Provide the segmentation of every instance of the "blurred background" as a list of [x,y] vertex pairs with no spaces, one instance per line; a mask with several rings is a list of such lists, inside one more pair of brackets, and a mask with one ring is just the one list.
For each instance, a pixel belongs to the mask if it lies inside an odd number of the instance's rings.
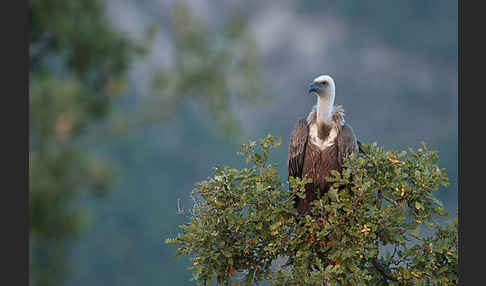
[[75,1],[53,0],[30,0],[29,5],[29,243],[30,285],[193,285],[188,259],[174,257],[176,247],[164,244],[166,238],[175,237],[186,218],[176,213],[178,198],[182,208],[190,208],[189,194],[196,182],[207,178],[216,164],[242,167],[243,163],[237,155],[238,143],[270,134],[283,139],[271,160],[280,164],[281,179],[286,180],[287,150],[289,135],[297,120],[306,116],[316,100],[306,92],[311,80],[321,74],[330,74],[336,81],[336,104],[342,104],[347,112],[346,120],[353,128],[360,141],[397,149],[417,148],[422,140],[439,152],[439,166],[447,170],[452,185],[436,194],[454,215],[457,209],[458,85],[457,1],[420,1],[247,1],[91,0]]

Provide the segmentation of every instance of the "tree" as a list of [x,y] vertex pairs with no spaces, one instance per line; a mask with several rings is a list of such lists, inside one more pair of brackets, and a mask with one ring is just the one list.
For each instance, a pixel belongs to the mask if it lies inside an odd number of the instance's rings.
[[[67,254],[69,244],[81,234],[86,222],[79,198],[84,194],[101,196],[107,191],[114,176],[114,166],[108,159],[85,147],[94,127],[105,126],[103,134],[119,134],[120,129],[127,133],[148,122],[147,118],[158,121],[170,118],[170,112],[187,99],[194,98],[205,101],[209,116],[228,113],[229,85],[225,71],[231,71],[242,85],[256,85],[255,80],[257,65],[256,55],[247,51],[239,61],[230,61],[235,46],[243,50],[252,42],[241,18],[231,18],[224,33],[210,33],[197,19],[186,6],[178,2],[171,13],[173,33],[178,53],[186,52],[177,57],[184,58],[189,50],[192,60],[206,60],[200,68],[177,61],[176,65],[162,70],[153,80],[155,94],[166,100],[147,111],[147,104],[140,104],[141,117],[132,110],[124,110],[122,121],[112,113],[118,98],[122,96],[132,62],[147,52],[153,30],[147,31],[147,40],[135,43],[110,23],[105,14],[104,0],[72,1],[50,0],[31,0],[29,4],[29,192],[29,264],[30,282],[34,285],[47,285],[60,284],[71,269]],[[230,122],[228,116],[214,116],[219,122]],[[184,92],[196,87],[200,92],[195,95]],[[237,96],[244,101],[258,95],[252,92],[252,96]],[[223,41],[224,45],[219,49],[215,49],[216,44]],[[157,114],[156,118],[147,115]]]
[[171,57],[173,61],[169,66],[157,65],[150,80],[150,97],[146,97],[131,117],[126,117],[126,112],[121,112],[121,116],[115,118],[114,125],[124,130],[132,130],[149,123],[164,121],[170,119],[179,106],[186,103],[191,103],[198,107],[195,112],[202,112],[217,125],[218,129],[226,135],[236,136],[241,135],[236,132],[242,129],[235,117],[232,109],[232,105],[254,104],[265,96],[261,89],[262,84],[260,72],[258,48],[254,39],[247,26],[247,21],[244,14],[234,11],[224,22],[217,26],[209,25],[208,20],[190,10],[184,1],[177,1],[170,8],[167,27],[163,27],[169,36],[174,49]]
[[[166,243],[180,245],[176,255],[190,255],[193,262],[194,279],[207,285],[215,278],[218,284],[230,285],[250,285],[266,279],[273,285],[458,285],[457,252],[457,218],[443,225],[436,218],[449,215],[432,193],[441,185],[448,186],[448,180],[445,171],[437,166],[438,154],[428,149],[425,143],[416,150],[403,151],[385,150],[375,144],[362,144],[363,154],[352,154],[345,161],[342,172],[334,171],[328,180],[334,183],[329,191],[313,202],[311,213],[301,218],[292,204],[294,197],[305,197],[304,185],[310,181],[289,177],[289,186],[281,181],[275,168],[277,164],[268,161],[269,151],[281,143],[269,135],[259,141],[259,151],[255,140],[243,145],[240,154],[246,157],[246,162],[250,166],[240,169],[216,166],[214,176],[198,183],[191,196],[195,202],[187,222],[179,227],[183,230],[176,237],[167,239]],[[282,265],[275,265],[276,260],[286,258]]]
[[112,178],[112,167],[107,160],[82,147],[82,139],[93,125],[103,122],[108,117],[115,94],[119,93],[123,85],[126,73],[132,60],[143,52],[142,47],[131,42],[123,34],[112,27],[103,15],[104,11],[100,2],[96,0],[81,1],[35,0],[29,2],[29,140],[29,261],[30,284],[38,285],[51,285],[60,283],[70,268],[65,255],[69,244],[81,231],[84,224],[83,213],[75,201],[84,191],[101,196],[107,188]]

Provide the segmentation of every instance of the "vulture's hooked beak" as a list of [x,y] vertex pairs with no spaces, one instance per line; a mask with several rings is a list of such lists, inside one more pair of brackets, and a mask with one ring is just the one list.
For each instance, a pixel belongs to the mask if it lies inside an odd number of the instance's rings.
[[314,93],[312,92],[318,93],[320,92],[322,88],[322,84],[315,82],[313,82],[310,87],[309,92],[310,93]]

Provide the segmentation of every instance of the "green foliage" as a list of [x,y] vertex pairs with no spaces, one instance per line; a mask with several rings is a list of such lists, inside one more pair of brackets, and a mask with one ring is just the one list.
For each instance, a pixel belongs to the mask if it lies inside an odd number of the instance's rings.
[[[191,195],[194,204],[189,221],[181,226],[182,231],[175,239],[167,239],[166,243],[181,245],[176,254],[190,255],[193,262],[194,279],[206,285],[215,277],[218,284],[233,285],[249,285],[265,279],[272,285],[389,285],[457,285],[457,220],[443,227],[436,221],[437,217],[449,215],[432,193],[441,185],[448,186],[448,181],[445,171],[437,166],[438,154],[434,151],[428,150],[424,142],[419,149],[399,152],[392,150],[386,151],[375,144],[363,145],[364,153],[359,156],[352,154],[346,159],[341,173],[335,171],[328,179],[334,183],[329,191],[313,202],[311,213],[302,218],[297,214],[293,202],[294,196],[305,197],[304,185],[310,181],[289,177],[290,188],[280,180],[275,169],[276,164],[267,161],[269,151],[281,143],[269,135],[259,141],[259,151],[255,140],[242,145],[241,155],[245,156],[248,167],[242,169],[216,167],[214,176],[197,184]],[[288,259],[282,266],[271,266],[279,257]]]
[[[86,194],[100,196],[108,190],[113,177],[113,166],[109,160],[86,148],[86,138],[90,138],[94,126],[102,126],[102,136],[118,134],[122,131],[131,131],[148,121],[139,119],[133,110],[121,112],[123,120],[115,120],[112,111],[115,100],[123,92],[131,64],[138,56],[144,55],[154,33],[154,29],[147,30],[146,40],[135,43],[110,23],[105,13],[105,2],[101,0],[71,1],[49,0],[31,0],[29,5],[29,202],[30,282],[34,285],[48,285],[59,284],[70,270],[70,262],[65,258],[70,242],[81,234],[86,221],[82,208],[78,205],[80,196]],[[176,65],[157,74],[154,80],[154,91],[171,100],[155,105],[140,105],[143,112],[156,121],[167,118],[183,99],[200,98],[211,115],[215,115],[219,121],[229,123],[229,74],[235,75],[231,84],[236,87],[231,92],[241,92],[244,86],[256,87],[257,65],[254,43],[245,28],[246,22],[239,18],[232,17],[227,23],[225,33],[210,33],[184,5],[178,2],[171,13],[172,35],[176,46]],[[249,88],[249,93],[239,97],[249,99],[256,97],[255,89]],[[242,57],[233,57],[238,52]],[[187,94],[189,90],[198,91]]]
[[112,179],[112,167],[106,160],[82,148],[81,140],[87,133],[90,126],[105,119],[108,115],[115,94],[120,92],[124,84],[125,74],[133,58],[143,52],[140,46],[131,42],[107,22],[101,1],[96,0],[81,1],[35,0],[29,2],[29,186],[29,243],[30,283],[34,285],[46,285],[59,284],[70,269],[66,256],[67,245],[79,234],[86,222],[81,209],[74,204],[83,190],[89,190],[92,195],[103,195]]
[[242,104],[255,103],[256,99],[262,97],[259,67],[259,54],[255,39],[248,30],[245,16],[237,12],[232,13],[219,27],[213,27],[208,24],[208,20],[193,12],[189,9],[185,1],[179,1],[171,7],[169,14],[169,22],[168,33],[171,37],[174,46],[173,55],[173,63],[169,66],[158,70],[152,81],[155,95],[164,100],[156,112],[160,112],[160,108],[173,110],[175,106],[188,99],[197,103],[216,124],[227,134],[238,135],[234,131],[240,129],[230,105],[235,103]]

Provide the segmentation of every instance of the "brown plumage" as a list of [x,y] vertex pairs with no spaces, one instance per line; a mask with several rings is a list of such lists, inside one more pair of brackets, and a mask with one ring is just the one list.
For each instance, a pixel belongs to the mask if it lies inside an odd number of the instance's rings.
[[341,106],[333,106],[331,101],[330,109],[331,109],[329,121],[318,120],[318,113],[319,105],[315,106],[306,119],[302,119],[298,121],[291,134],[288,156],[288,176],[303,178],[311,178],[313,181],[305,186],[306,192],[306,199],[296,198],[295,204],[297,209],[300,214],[304,214],[308,212],[310,208],[310,203],[317,198],[317,189],[319,189],[321,194],[327,192],[331,184],[327,182],[326,177],[330,175],[331,170],[341,171],[344,159],[353,152],[358,155],[358,144],[352,128],[344,120],[344,111]]

